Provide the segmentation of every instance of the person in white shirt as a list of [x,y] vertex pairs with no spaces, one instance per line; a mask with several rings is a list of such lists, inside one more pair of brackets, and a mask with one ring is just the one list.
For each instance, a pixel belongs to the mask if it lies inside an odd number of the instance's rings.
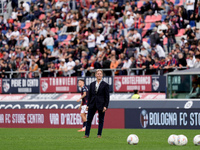
[[105,37],[107,37],[110,33],[111,28],[108,23],[104,23],[104,29],[102,33],[101,34]]
[[186,6],[187,12],[187,19],[190,20],[192,19],[190,18],[191,16],[194,12],[194,10],[195,0],[186,0],[186,4],[187,8]]
[[23,1],[21,2],[23,7],[25,8],[26,12],[30,12],[30,7],[28,3]]
[[91,9],[90,13],[88,15],[88,19],[91,19],[96,20],[98,15],[97,11],[96,13],[95,10],[96,9]]
[[200,60],[199,56],[195,56],[196,60],[194,64],[194,68],[200,68]]
[[8,32],[4,35],[6,36],[9,41],[10,39],[12,34],[12,30],[10,29],[8,29]]
[[67,76],[67,65],[65,61],[65,59],[61,59],[60,61],[60,65],[58,71],[62,72],[63,77],[64,76]]
[[56,8],[62,8],[63,3],[65,3],[61,0],[58,0],[55,5]]
[[57,48],[53,48],[55,49],[52,51],[50,56],[48,57],[50,58],[54,57],[52,58],[58,58],[59,52]]
[[100,45],[102,43],[100,42],[104,40],[104,36],[98,32],[96,34],[96,45]]
[[131,27],[134,27],[134,21],[132,17],[131,19],[131,14],[128,10],[127,14],[127,18],[128,17],[125,22],[125,25],[128,31],[133,28]]
[[45,38],[47,35],[47,31],[43,28],[45,27],[41,26],[41,29],[39,33],[39,38],[42,34]]
[[95,38],[94,33],[93,35],[91,30],[88,30],[88,40],[86,40],[86,41],[88,45],[89,52],[89,56],[90,56],[94,53],[95,47]]
[[22,35],[23,40],[22,47],[26,48],[27,47],[29,46],[29,39],[26,35]]
[[51,35],[49,33],[45,39],[42,44],[47,46],[48,50],[49,48],[52,53],[53,49],[54,41],[53,37],[49,36]]
[[187,67],[193,68],[196,61],[195,56],[190,55],[188,59],[186,59],[187,63]]
[[101,47],[103,50],[106,46],[107,48],[107,45],[104,40],[102,40],[100,45],[98,46]]
[[146,57],[146,55],[147,57],[149,53],[144,46],[141,46],[141,50],[140,54]]
[[140,40],[140,42],[142,38],[140,34],[141,33],[137,33],[139,32],[135,29],[134,31],[133,38],[133,42],[137,42],[137,40]]
[[18,30],[17,31],[17,27],[14,27],[14,31],[12,32],[11,36],[15,36],[13,37],[17,40],[20,34]]
[[156,22],[158,23],[157,32],[157,33],[161,34],[163,31],[167,31],[168,29],[169,28],[165,25],[167,24],[165,24],[160,21]]
[[17,15],[18,13],[16,8],[14,8],[12,14],[11,12],[11,17],[14,21],[15,20],[17,19]]
[[154,49],[155,49],[155,50],[158,54],[159,58],[165,58],[165,53],[163,48],[158,44],[157,43]]
[[67,64],[66,63],[67,69],[67,75],[70,75],[74,73],[75,71],[72,69],[75,67],[75,63],[71,57],[69,57],[69,59],[67,60],[69,60]]
[[129,60],[127,57],[124,61],[123,65],[120,72],[119,71],[119,75],[127,75],[127,69],[129,69],[133,61],[133,57],[132,56]]

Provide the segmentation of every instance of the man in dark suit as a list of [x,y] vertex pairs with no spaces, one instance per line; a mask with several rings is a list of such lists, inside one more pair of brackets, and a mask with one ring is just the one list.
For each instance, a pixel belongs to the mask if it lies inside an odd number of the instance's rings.
[[91,123],[94,116],[96,112],[97,111],[98,111],[99,117],[99,124],[97,136],[99,138],[101,138],[102,131],[103,127],[105,112],[107,110],[109,103],[109,85],[105,82],[102,80],[103,76],[103,72],[101,69],[97,69],[96,73],[95,71],[96,80],[90,84],[90,87],[88,95],[88,102],[87,106],[88,112],[86,128],[85,135],[83,138],[89,138],[90,131],[91,127]]

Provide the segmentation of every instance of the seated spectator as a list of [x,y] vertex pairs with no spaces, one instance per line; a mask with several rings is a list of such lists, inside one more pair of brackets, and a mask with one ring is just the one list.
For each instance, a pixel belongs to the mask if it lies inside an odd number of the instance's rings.
[[172,57],[172,55],[168,55],[168,59],[169,59],[167,64],[168,65],[163,68],[167,69],[171,69],[168,71],[173,71],[173,68],[177,66],[177,62],[175,58]]
[[182,53],[178,53],[178,65],[180,68],[188,66],[187,65],[187,63],[185,58],[184,58]]
[[194,64],[194,68],[200,68],[200,55],[197,55],[195,56],[196,60]]
[[129,58],[131,59],[126,58],[124,61],[123,65],[119,73],[119,75],[127,75],[128,74],[127,69],[129,69],[132,64],[133,60],[133,57]]
[[70,56],[66,65],[67,67],[67,75],[71,76],[71,73],[72,75],[75,71],[74,70],[75,65],[76,65],[72,58]]
[[58,70],[59,72],[58,71],[59,75],[60,76],[67,76],[67,70],[68,72],[67,67],[67,63],[66,65],[65,59],[61,59],[60,61],[60,65]]
[[48,71],[48,77],[54,77],[55,69],[56,71],[55,64],[52,62],[51,61],[48,65],[48,69],[49,73]]
[[186,60],[187,62],[187,67],[192,68],[193,68],[196,61],[195,56],[191,55],[188,54],[188,56]]
[[31,66],[30,66],[29,70],[30,74],[29,72],[29,78],[34,78],[39,76],[38,71],[37,73],[38,69],[38,66],[35,61],[36,60],[32,60]]
[[25,78],[26,72],[24,71],[28,71],[28,66],[26,61],[23,62],[23,60],[20,64],[20,68],[18,70],[19,72],[23,72],[18,74],[18,78]]
[[45,64],[43,59],[40,59],[39,64],[39,69],[38,69],[42,77],[47,77],[48,73],[49,72],[43,72],[48,70],[47,64]]

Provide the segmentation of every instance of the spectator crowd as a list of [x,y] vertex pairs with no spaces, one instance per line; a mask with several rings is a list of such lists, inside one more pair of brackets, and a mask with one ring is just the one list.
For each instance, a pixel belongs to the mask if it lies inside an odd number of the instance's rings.
[[[196,27],[196,23],[199,22],[200,6],[198,2],[196,5],[195,0],[188,0],[184,3],[180,0],[171,1],[171,0],[151,0],[140,1],[104,0],[100,1],[96,0],[34,0],[30,3],[22,0],[18,5],[18,0],[12,0],[12,12],[7,20],[4,16],[0,16],[0,69],[2,78],[9,78],[10,71],[19,71],[11,77],[21,78],[24,77],[38,77],[40,73],[45,77],[57,75],[58,76],[91,76],[94,69],[116,69],[115,75],[126,75],[129,73],[133,75],[140,75],[145,68],[145,74],[157,74],[159,69],[163,73],[169,72],[178,67],[179,69],[188,68],[200,68],[200,29]],[[127,72],[128,68],[139,69]],[[110,71],[105,73],[110,76]],[[30,71],[27,75],[25,71]],[[139,5],[142,1],[143,5]],[[176,40],[178,36],[180,40]],[[155,19],[148,19],[154,17]]]

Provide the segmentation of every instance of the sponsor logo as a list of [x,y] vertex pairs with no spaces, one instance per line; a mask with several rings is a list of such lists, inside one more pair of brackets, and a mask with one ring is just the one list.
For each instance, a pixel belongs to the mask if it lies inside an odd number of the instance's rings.
[[156,91],[159,87],[159,81],[155,78],[153,81],[152,85],[154,90]]
[[148,114],[146,110],[142,110],[140,114],[140,123],[143,128],[146,128],[148,124]]
[[48,88],[48,83],[45,81],[43,81],[41,87],[42,85],[42,90],[45,92]]
[[115,83],[115,87],[117,91],[118,90],[121,88],[121,83],[118,79]]
[[3,87],[4,91],[7,92],[8,92],[8,91],[10,88],[10,84],[6,82],[4,82]]
[[193,101],[190,101],[186,102],[186,104],[184,106],[185,109],[190,109],[193,105]]

